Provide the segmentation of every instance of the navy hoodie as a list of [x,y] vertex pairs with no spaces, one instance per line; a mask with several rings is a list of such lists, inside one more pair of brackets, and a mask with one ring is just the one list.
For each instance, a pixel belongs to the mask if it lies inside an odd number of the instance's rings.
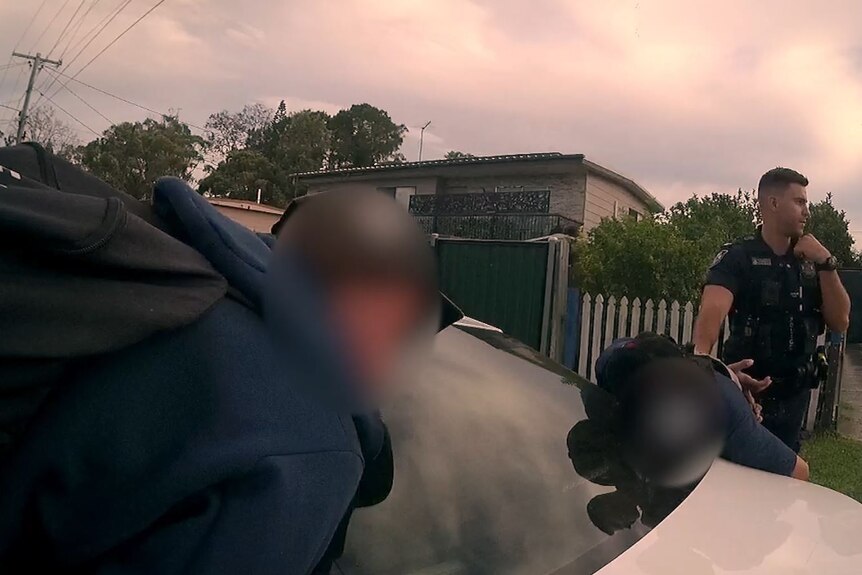
[[288,254],[269,267],[270,248],[252,233],[224,217],[178,179],[164,179],[155,186],[154,205],[174,234],[200,252],[228,281],[233,292],[194,323],[99,358],[80,362],[69,381],[48,399],[15,452],[7,458],[0,473],[0,573],[309,573],[320,561],[354,497],[364,468],[362,436],[368,454],[383,440],[380,428],[363,424],[356,388],[312,280]]

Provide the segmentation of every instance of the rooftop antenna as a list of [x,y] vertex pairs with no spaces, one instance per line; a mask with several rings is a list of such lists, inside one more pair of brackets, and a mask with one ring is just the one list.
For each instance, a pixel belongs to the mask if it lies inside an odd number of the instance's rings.
[[424,140],[424,133],[425,131],[431,123],[429,120],[421,129],[420,136],[420,143],[418,161],[422,161],[423,148]]

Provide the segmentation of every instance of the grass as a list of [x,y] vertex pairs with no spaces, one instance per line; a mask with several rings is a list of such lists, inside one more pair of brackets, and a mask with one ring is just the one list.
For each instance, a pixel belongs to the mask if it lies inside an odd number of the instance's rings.
[[811,474],[811,481],[847,495],[862,503],[862,443],[839,435],[835,433],[821,433],[804,442],[801,456],[809,463]]

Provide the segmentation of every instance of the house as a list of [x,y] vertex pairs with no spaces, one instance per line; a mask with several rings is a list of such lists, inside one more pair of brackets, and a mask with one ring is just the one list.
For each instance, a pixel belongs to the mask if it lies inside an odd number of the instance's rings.
[[604,218],[628,215],[636,217],[663,210],[663,206],[648,192],[632,180],[587,159],[581,154],[565,154],[554,152],[529,154],[475,157],[381,165],[294,174],[297,184],[306,187],[310,194],[333,190],[378,190],[391,194],[409,210],[429,232],[455,236],[503,239],[525,239],[561,232],[572,234],[577,229],[591,230]]
[[247,227],[255,232],[269,233],[272,225],[278,221],[284,210],[271,206],[250,201],[225,198],[208,198],[209,202],[220,212],[231,219]]

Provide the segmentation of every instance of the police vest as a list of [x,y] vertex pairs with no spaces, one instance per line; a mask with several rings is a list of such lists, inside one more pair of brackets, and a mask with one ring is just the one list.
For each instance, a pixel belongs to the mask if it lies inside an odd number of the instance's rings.
[[821,310],[819,286],[816,269],[812,263],[800,261],[791,255],[778,256],[757,236],[740,241],[746,257],[746,271],[739,286],[730,315],[730,336],[725,345],[725,362],[731,363],[748,358],[755,359],[751,374],[757,377],[771,376],[776,380],[792,380],[801,385],[810,372],[809,367],[816,353],[817,339],[825,328]]

